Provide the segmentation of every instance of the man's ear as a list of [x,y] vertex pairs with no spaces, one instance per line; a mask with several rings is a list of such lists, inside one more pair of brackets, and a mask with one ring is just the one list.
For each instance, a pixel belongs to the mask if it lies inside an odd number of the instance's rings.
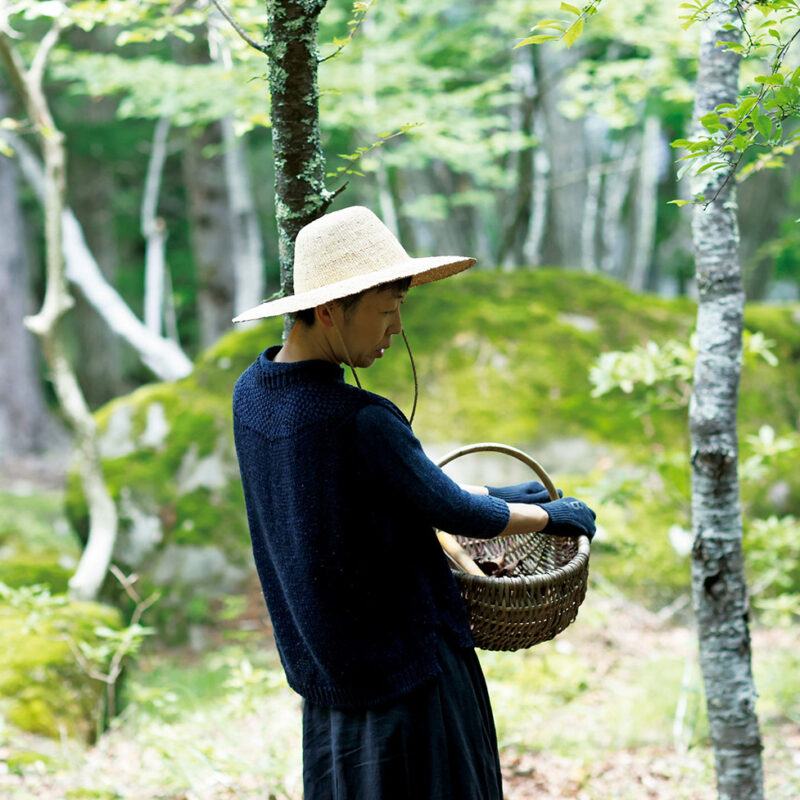
[[331,303],[320,305],[315,307],[316,318],[319,322],[319,323],[325,327],[331,328],[335,326],[335,323],[333,317],[333,307]]

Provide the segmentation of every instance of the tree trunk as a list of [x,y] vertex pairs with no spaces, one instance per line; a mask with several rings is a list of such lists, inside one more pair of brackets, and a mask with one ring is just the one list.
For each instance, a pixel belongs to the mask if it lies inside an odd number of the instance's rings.
[[[236,312],[234,299],[236,279],[233,257],[230,205],[226,180],[223,132],[221,122],[214,122],[199,131],[191,130],[183,152],[184,183],[186,187],[191,246],[195,271],[197,313],[200,345],[205,348],[212,344],[231,327],[231,321]],[[192,42],[173,41],[173,56],[180,64],[206,64],[211,62],[211,55],[208,26],[195,28]]]
[[631,275],[629,284],[634,291],[643,292],[647,287],[654,253],[658,202],[658,170],[661,141],[661,127],[658,117],[651,115],[646,118],[643,132],[638,181],[638,197],[635,214],[635,235],[631,263]]
[[[507,272],[519,267],[524,258],[524,247],[529,233],[534,177],[534,167],[535,147],[529,146],[509,155],[510,168],[515,176],[515,185],[512,193],[507,216],[499,221],[502,235],[496,260]],[[510,129],[512,133],[521,133],[528,137],[532,137],[537,96],[537,90],[532,48],[527,47],[512,51],[512,86],[520,101],[511,108]]]
[[[0,372],[3,376],[0,386],[0,461],[11,455],[27,455],[44,449],[50,421],[39,378],[34,340],[23,324],[30,300],[28,288],[29,262],[26,250],[22,215],[19,203],[19,184],[15,164],[11,158],[0,155],[0,326],[2,341],[0,349]],[[9,103],[0,84],[0,118],[7,116]]]
[[542,264],[542,246],[546,230],[550,181],[550,162],[544,142],[547,137],[547,130],[543,115],[537,115],[534,125],[534,133],[538,141],[533,157],[533,184],[530,217],[528,225],[528,233],[523,246],[522,259],[526,266],[533,267]]
[[[100,273],[113,286],[117,270],[119,245],[115,229],[112,201],[117,181],[110,165],[89,153],[83,152],[70,159],[68,181],[70,199],[87,237],[87,244],[94,256]],[[78,382],[90,407],[96,408],[131,389],[123,383],[122,344],[97,311],[82,295],[76,295],[74,309],[66,324],[75,331],[79,358],[74,359]],[[107,104],[90,101],[84,114],[92,117],[108,115]]]
[[170,119],[162,116],[157,122],[154,131],[140,214],[141,231],[146,244],[145,263],[144,324],[156,336],[162,335],[165,312],[166,265],[166,248],[167,232],[164,220],[158,216],[158,205],[164,166],[166,159]]
[[[246,137],[236,135],[233,117],[227,116],[221,120],[224,149],[224,165],[228,198],[231,247],[231,256],[235,278],[234,295],[234,307],[237,312],[255,306],[265,298],[265,267],[260,227],[251,185]],[[220,31],[220,26],[226,24],[217,11],[209,20],[208,31],[209,48],[212,59],[228,70],[233,69],[233,60],[227,41]]]
[[[318,47],[318,18],[327,0],[266,0],[268,22],[267,43],[268,49],[273,151],[275,172],[276,216],[278,229],[282,295],[293,293],[293,272],[294,244],[298,231],[305,225],[324,214],[335,196],[324,185],[324,159],[319,128]],[[287,315],[284,330],[286,335],[292,323],[291,316]]]
[[610,157],[613,167],[608,170],[604,182],[601,215],[601,239],[603,255],[600,262],[601,270],[605,273],[620,278],[624,277],[624,265],[626,260],[627,244],[623,215],[625,204],[631,189],[633,171],[636,163],[636,153],[640,139],[634,134],[627,138],[625,142],[611,142]]
[[[742,523],[737,471],[738,457],[737,412],[744,306],[744,295],[738,256],[738,228],[734,180],[724,183],[726,172],[708,170],[694,178],[693,191],[715,201],[695,208],[692,225],[699,299],[697,323],[698,350],[689,415],[691,439],[693,546],[692,559],[693,604],[697,619],[701,661],[720,800],[759,800],[763,799],[762,745],[755,709],[756,693],[752,675],[747,596],[742,555]],[[694,110],[695,130],[700,130],[698,119],[722,103],[737,103],[740,57],[716,45],[721,41],[741,41],[740,19],[729,3],[719,0],[710,6],[711,16],[702,26],[696,103]]]
[[551,167],[551,180],[549,184],[549,220],[543,244],[543,257],[546,263],[575,267],[581,265],[582,249],[581,236],[575,234],[580,225],[580,215],[585,203],[586,187],[585,179],[588,161],[584,137],[584,121],[566,119],[559,109],[561,98],[558,88],[561,77],[581,58],[577,47],[569,51],[556,49],[547,43],[540,48],[536,64],[539,86],[544,88],[540,95],[539,106],[545,119],[548,136],[541,146],[546,147]]
[[188,210],[197,289],[197,305],[200,345],[207,348],[231,327],[231,321],[236,312],[234,308],[235,275],[231,249],[230,217],[223,155],[218,152],[208,155],[206,148],[220,150],[223,142],[221,123],[212,123],[187,143],[184,153],[184,172],[189,206]]
[[0,30],[0,56],[6,64],[24,100],[27,112],[36,125],[45,162],[44,188],[46,275],[45,297],[39,314],[26,318],[26,325],[39,337],[55,392],[64,415],[75,434],[75,442],[83,487],[89,508],[90,526],[88,541],[76,571],[69,582],[70,594],[79,599],[88,600],[96,597],[109,566],[118,527],[116,507],[105,486],[99,452],[95,421],[88,407],[66,353],[60,328],[63,316],[73,304],[66,278],[62,227],[66,205],[66,150],[63,136],[52,118],[42,87],[42,79],[48,55],[58,40],[60,31],[56,23],[44,37],[30,68],[26,67],[12,40]]

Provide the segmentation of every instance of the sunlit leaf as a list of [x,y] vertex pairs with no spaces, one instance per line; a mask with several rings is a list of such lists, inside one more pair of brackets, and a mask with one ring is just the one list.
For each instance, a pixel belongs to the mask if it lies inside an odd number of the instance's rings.
[[566,32],[564,35],[564,41],[569,49],[582,34],[584,27],[584,22],[583,18],[579,18]]

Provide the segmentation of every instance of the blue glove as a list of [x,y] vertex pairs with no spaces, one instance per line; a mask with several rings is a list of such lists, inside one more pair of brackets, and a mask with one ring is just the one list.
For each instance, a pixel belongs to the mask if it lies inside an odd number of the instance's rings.
[[[508,503],[543,503],[550,502],[550,497],[548,491],[542,484],[535,481],[532,481],[510,486],[496,487],[486,487],[490,495],[504,500]],[[561,489],[557,490],[559,498],[563,496]]]
[[542,532],[549,534],[563,536],[571,536],[586,535],[591,540],[595,534],[596,528],[595,522],[596,516],[594,511],[581,501],[573,497],[567,497],[542,504],[536,503],[545,510],[550,518]]

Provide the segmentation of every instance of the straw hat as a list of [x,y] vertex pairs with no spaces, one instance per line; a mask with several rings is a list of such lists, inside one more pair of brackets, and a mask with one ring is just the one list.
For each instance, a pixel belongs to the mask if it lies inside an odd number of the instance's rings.
[[362,206],[352,206],[325,215],[303,227],[296,237],[294,261],[294,295],[263,303],[236,316],[232,322],[243,322],[307,309],[403,278],[412,277],[411,286],[432,282],[463,271],[476,263],[474,258],[459,256],[410,257],[397,239],[372,211]]

